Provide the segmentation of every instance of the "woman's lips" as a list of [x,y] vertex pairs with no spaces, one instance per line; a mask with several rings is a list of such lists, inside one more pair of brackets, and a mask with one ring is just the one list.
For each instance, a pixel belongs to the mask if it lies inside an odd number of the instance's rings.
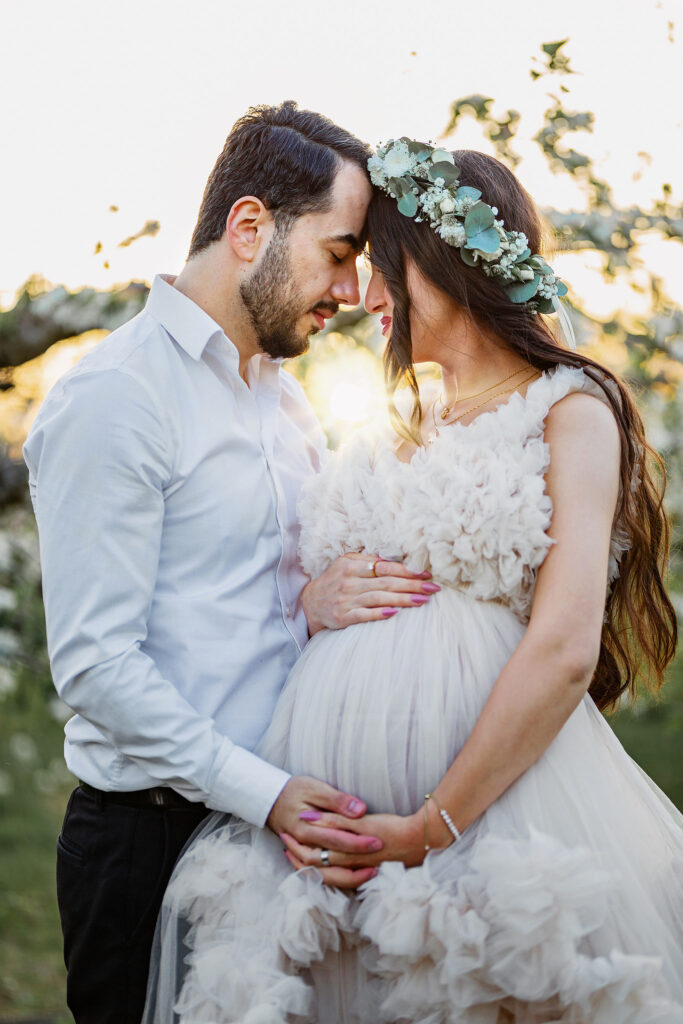
[[386,335],[391,326],[392,321],[392,317],[388,316],[383,316],[380,321],[381,325],[381,331],[383,335]]

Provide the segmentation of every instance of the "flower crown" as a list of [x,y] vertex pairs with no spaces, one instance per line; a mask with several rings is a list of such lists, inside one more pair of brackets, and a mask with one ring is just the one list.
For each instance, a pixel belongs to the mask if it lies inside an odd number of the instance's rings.
[[501,285],[512,302],[525,305],[531,312],[551,313],[555,311],[554,299],[567,293],[567,288],[541,256],[531,252],[526,235],[521,232],[506,230],[502,219],[497,218],[498,211],[481,200],[482,193],[475,187],[459,185],[459,172],[449,151],[403,137],[379,146],[377,152],[367,162],[372,183],[397,200],[399,213],[420,222],[426,219],[445,243],[459,249],[464,264],[478,268]]

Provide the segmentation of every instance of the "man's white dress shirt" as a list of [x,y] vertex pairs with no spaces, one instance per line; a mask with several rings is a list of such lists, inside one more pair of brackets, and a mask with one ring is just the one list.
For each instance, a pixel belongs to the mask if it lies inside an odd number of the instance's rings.
[[136,790],[166,784],[188,798],[262,826],[289,776],[251,753],[267,727],[283,683],[309,635],[299,596],[306,581],[297,559],[296,503],[301,483],[319,468],[325,452],[324,435],[298,383],[274,361],[258,355],[249,363],[249,387],[238,374],[238,352],[215,321],[163,278],[156,278],[144,311],[101,343],[55,386],[44,402],[24,448],[39,533],[50,660],[56,689],[76,714],[66,725],[65,757],[72,774],[102,790]]

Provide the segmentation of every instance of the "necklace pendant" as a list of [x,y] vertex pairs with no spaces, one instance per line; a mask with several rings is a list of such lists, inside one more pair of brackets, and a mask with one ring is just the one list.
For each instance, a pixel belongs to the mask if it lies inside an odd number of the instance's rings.
[[450,412],[450,407],[444,407],[440,415],[440,417],[443,421],[446,419]]

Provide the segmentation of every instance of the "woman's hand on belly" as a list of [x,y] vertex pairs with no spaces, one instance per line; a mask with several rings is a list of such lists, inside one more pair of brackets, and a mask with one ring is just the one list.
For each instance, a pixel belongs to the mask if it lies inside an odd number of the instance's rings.
[[[323,815],[315,824],[320,828],[338,829],[342,827],[359,835],[369,835],[382,839],[383,847],[378,853],[329,853],[329,867],[323,867],[321,861],[321,848],[311,847],[298,842],[291,836],[284,834],[280,836],[286,848],[286,854],[293,867],[298,870],[304,867],[313,866],[319,869],[327,885],[341,887],[346,874],[350,870],[379,866],[383,861],[401,861],[408,868],[422,863],[426,854],[425,821],[423,809],[415,814],[406,817],[388,814],[371,814],[353,822],[340,819],[334,815]],[[427,835],[430,849],[446,848],[453,840],[429,801],[427,808]]]
[[350,553],[336,559],[318,578],[308,583],[302,592],[302,603],[311,636],[322,629],[341,629],[360,622],[377,621],[393,616],[402,607],[419,607],[441,588],[432,582],[430,572],[412,573],[402,563],[380,559],[376,556],[358,553]]

